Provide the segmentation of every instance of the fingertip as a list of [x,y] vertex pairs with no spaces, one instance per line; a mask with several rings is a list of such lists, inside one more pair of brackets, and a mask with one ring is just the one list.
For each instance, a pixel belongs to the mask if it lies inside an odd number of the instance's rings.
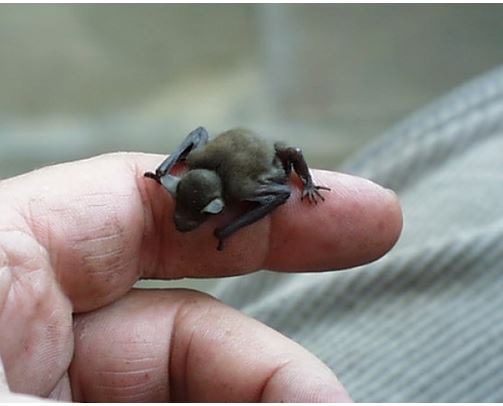
[[272,227],[270,248],[265,267],[276,270],[319,270],[342,269],[360,265],[376,260],[390,250],[399,238],[402,227],[402,211],[396,194],[369,180],[349,175],[327,171],[312,171],[317,183],[329,186],[331,191],[324,195],[326,200],[317,205],[307,205],[297,198],[298,193],[293,193],[290,201],[275,212],[272,217]]
[[387,204],[389,212],[390,224],[390,229],[389,233],[390,239],[389,243],[391,249],[398,241],[402,231],[403,227],[403,214],[399,197],[396,192],[391,189],[387,188],[383,190],[385,190],[388,197]]
[[403,215],[399,197],[393,190],[385,188],[373,182],[371,182],[375,185],[378,195],[376,198],[376,204],[375,208],[373,232],[372,238],[376,241],[375,249],[371,256],[363,263],[371,262],[380,258],[386,254],[395,246],[399,239],[403,228]]
[[260,401],[270,403],[353,403],[352,399],[344,388],[333,374],[328,368],[320,368],[320,365],[312,365],[308,362],[292,362],[275,371],[268,381],[263,391]]

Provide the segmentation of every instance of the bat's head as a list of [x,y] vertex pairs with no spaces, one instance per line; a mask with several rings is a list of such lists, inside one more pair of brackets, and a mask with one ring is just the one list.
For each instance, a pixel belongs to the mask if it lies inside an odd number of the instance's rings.
[[161,182],[176,200],[176,207],[174,216],[175,226],[178,231],[185,232],[193,230],[205,221],[209,215],[219,214],[225,206],[222,194],[222,183],[220,178],[215,171],[203,169],[194,169],[187,172],[180,178],[170,175],[163,177]]

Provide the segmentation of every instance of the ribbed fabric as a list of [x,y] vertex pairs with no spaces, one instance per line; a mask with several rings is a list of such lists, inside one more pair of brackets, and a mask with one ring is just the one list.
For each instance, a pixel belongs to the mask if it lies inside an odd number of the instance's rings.
[[213,293],[222,300],[271,326],[304,345],[332,368],[357,402],[503,402],[503,69],[499,69],[466,85],[398,125],[344,166],[343,171],[364,176],[393,189],[399,194],[404,212],[404,231],[396,247],[381,260],[354,270],[330,273],[286,275],[264,272],[220,281]]

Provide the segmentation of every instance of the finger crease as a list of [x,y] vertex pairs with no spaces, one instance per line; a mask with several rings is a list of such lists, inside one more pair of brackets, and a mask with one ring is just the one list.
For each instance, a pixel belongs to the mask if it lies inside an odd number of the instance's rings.
[[259,403],[264,401],[263,397],[268,387],[272,381],[278,374],[282,370],[290,365],[292,361],[291,359],[285,361],[273,368],[265,379],[263,383],[257,399],[257,400],[254,402]]

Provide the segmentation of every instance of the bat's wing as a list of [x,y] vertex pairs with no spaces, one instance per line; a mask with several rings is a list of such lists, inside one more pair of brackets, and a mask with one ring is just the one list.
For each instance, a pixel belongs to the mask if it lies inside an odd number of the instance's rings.
[[168,176],[171,169],[179,162],[183,161],[192,150],[206,144],[209,138],[207,130],[203,127],[199,127],[190,133],[176,150],[159,165],[155,172],[146,172],[144,176],[154,179],[160,183],[165,184],[161,180],[162,177]]

